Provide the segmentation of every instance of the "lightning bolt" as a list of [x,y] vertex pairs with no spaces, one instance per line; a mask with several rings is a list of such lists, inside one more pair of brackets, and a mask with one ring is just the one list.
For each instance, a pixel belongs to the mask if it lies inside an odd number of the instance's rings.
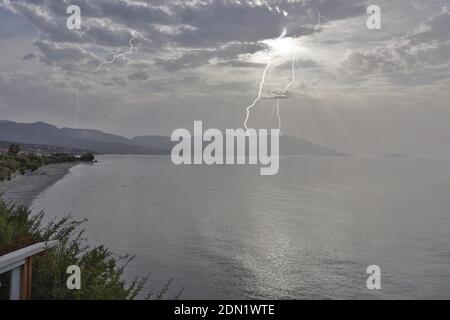
[[274,107],[270,116],[271,117],[275,114],[276,114],[278,121],[278,129],[280,130],[282,125],[281,121],[280,110],[280,101],[278,98]]
[[[282,92],[283,96],[287,94],[291,86],[295,83],[296,79],[296,74],[295,70],[296,64],[296,59],[297,55],[295,52],[292,58],[292,76],[291,80],[286,87]],[[281,122],[280,111],[280,100],[278,97],[276,104],[273,109],[271,117],[275,112],[276,110],[276,114],[278,119],[278,129],[281,130],[281,126],[282,126]]]
[[[268,57],[266,66],[263,72],[259,87],[258,95],[251,105],[249,105],[246,109],[246,117],[244,122],[244,126],[247,132],[248,132],[249,128],[248,128],[247,124],[249,120],[251,109],[255,107],[258,102],[262,99],[262,93],[267,73],[271,66],[272,61],[272,48],[270,48],[268,53]],[[279,38],[276,40],[279,40],[285,36],[286,34],[286,30],[285,28]]]
[[75,91],[76,105],[77,106],[75,120],[75,128],[78,128],[78,122],[80,110],[80,106],[79,95],[80,87],[83,82],[87,77],[87,76],[85,73],[78,83]]
[[[264,69],[260,83],[258,95],[251,105],[247,107],[246,112],[246,117],[244,123],[244,127],[248,132],[249,129],[247,125],[251,111],[262,98],[262,91],[265,83],[266,75],[270,69],[271,65],[272,53],[272,48],[269,48],[268,59],[265,69]],[[294,53],[292,60],[292,76],[291,80],[286,87],[281,93],[282,95],[286,95],[291,87],[296,81],[296,58],[297,53]],[[336,26],[328,19],[321,15],[321,13],[317,9],[318,21],[314,29],[317,30],[322,24],[323,19],[326,23],[330,23],[331,27],[341,33],[344,33],[340,28]],[[280,98],[277,98],[276,103],[274,107],[270,116],[271,117],[276,114],[278,121],[278,129],[281,130],[282,124],[280,113]],[[284,29],[283,32],[277,40],[279,40],[286,35],[286,29]]]
[[335,31],[338,31],[335,33],[345,34],[345,32],[340,28],[332,21],[331,21],[322,15],[318,9],[317,11],[318,18],[318,22],[315,27],[316,32],[322,24],[322,20],[323,20],[331,26]]
[[113,64],[117,59],[127,56],[125,55],[133,54],[134,47],[133,46],[133,41],[135,38],[135,33],[133,32],[131,32],[131,36],[132,36],[129,42],[130,50],[126,52],[118,54],[113,55],[113,58],[110,60],[101,62],[97,69],[92,73],[95,74],[100,71],[103,67],[104,65],[109,64]]
[[[135,40],[136,36],[135,32],[130,32],[131,36],[131,38],[128,43],[129,43],[130,50],[119,54],[114,54],[111,60],[106,60],[102,61],[92,74],[95,74],[99,72],[105,65],[109,64],[113,64],[117,59],[125,57],[130,54],[134,53],[133,41]],[[80,109],[80,99],[79,101],[80,88],[84,81],[88,78],[88,73],[87,75],[86,71],[80,79],[76,87],[75,94],[77,110],[76,109],[75,124],[75,128],[78,128],[78,124]]]

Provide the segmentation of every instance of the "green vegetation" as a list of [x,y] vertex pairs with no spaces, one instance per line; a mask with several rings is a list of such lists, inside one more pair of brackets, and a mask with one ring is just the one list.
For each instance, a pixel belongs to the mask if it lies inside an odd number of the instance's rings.
[[19,145],[14,144],[9,147],[8,153],[0,154],[0,182],[11,179],[12,175],[17,172],[24,175],[28,172],[34,172],[40,167],[51,164],[57,163],[83,161],[88,162],[96,161],[94,155],[89,153],[82,155],[79,157],[65,153],[42,155],[38,155],[30,153],[21,153]]
[[95,161],[95,157],[94,155],[90,153],[85,153],[87,154],[84,154],[80,157],[80,161],[90,162],[94,162]]
[[16,144],[13,144],[9,146],[8,152],[12,154],[18,154],[20,151],[20,145]]
[[[83,231],[78,229],[85,221],[74,221],[70,216],[57,220],[53,220],[44,226],[43,221],[44,213],[32,214],[27,208],[11,206],[0,201],[0,256],[4,254],[38,242],[54,240],[60,240],[60,245],[33,258],[33,270],[32,299],[54,299],[58,300],[75,299],[91,300],[96,299],[116,300],[121,299],[133,299],[142,293],[144,285],[149,277],[135,279],[129,283],[122,280],[124,269],[133,258],[128,256],[120,257],[115,256],[111,251],[103,246],[91,247],[85,244],[86,240],[83,236]],[[69,265],[77,265],[82,269],[81,290],[68,290],[66,284],[67,277],[66,270]],[[166,286],[157,292],[151,292],[142,298],[152,299],[153,298],[160,299],[167,293],[171,280]],[[2,285],[0,289],[0,299],[7,299],[8,275],[4,274],[0,278]]]

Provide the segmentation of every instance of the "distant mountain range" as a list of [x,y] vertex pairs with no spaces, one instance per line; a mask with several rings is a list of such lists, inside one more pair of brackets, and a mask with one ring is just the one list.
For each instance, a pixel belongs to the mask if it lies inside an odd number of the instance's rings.
[[[158,136],[143,136],[130,139],[117,135],[105,133],[97,130],[83,129],[59,128],[53,125],[41,122],[31,123],[18,123],[4,120],[0,120],[0,140],[14,142],[31,145],[41,145],[58,147],[89,151],[99,154],[131,154],[154,155],[167,155],[171,153],[172,144],[170,137]],[[282,136],[280,139],[280,154],[287,156],[345,156],[343,154],[296,137],[288,136]]]

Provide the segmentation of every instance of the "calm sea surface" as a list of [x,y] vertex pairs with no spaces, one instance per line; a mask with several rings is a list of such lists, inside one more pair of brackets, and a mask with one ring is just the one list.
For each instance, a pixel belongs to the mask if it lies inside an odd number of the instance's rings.
[[[96,165],[79,165],[71,169],[71,173],[41,194],[34,203],[35,210],[45,209],[49,217],[62,216],[71,213],[77,218],[88,218],[86,236],[91,244],[105,244],[118,254],[135,254],[136,258],[127,270],[127,279],[152,272],[150,287],[162,287],[169,278],[174,278],[168,298],[184,287],[183,299],[226,299],[251,298],[286,299],[290,298],[311,299],[450,298],[450,159],[434,159],[302,158],[281,160],[279,175],[272,177],[261,177],[256,166],[173,166],[169,157],[123,156],[102,156]],[[366,267],[377,264],[382,270],[382,291],[373,292],[366,288]]]

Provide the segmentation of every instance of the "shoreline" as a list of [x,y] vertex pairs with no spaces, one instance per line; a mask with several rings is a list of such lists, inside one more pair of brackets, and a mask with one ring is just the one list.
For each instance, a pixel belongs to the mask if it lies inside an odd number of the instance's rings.
[[18,206],[25,206],[29,207],[36,198],[44,191],[58,181],[65,177],[69,173],[71,168],[81,163],[79,162],[72,162],[68,163],[51,164],[40,168],[35,172],[24,176],[17,174],[13,177],[11,181],[5,181],[0,183],[0,198],[7,203],[12,203]]

